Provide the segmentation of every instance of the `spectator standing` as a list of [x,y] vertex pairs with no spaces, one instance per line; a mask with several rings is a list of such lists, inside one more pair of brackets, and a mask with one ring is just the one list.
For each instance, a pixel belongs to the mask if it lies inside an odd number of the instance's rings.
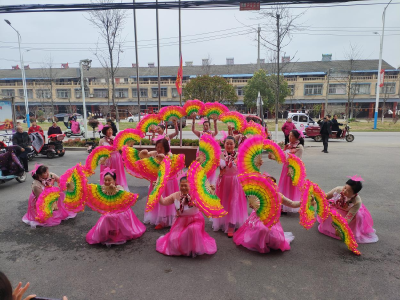
[[332,133],[331,128],[331,123],[329,119],[330,116],[329,115],[325,117],[324,117],[323,121],[321,125],[320,133],[322,138],[324,148],[321,152],[328,153],[328,142],[330,134]]
[[289,143],[289,135],[292,130],[297,129],[296,126],[292,123],[292,119],[291,118],[287,118],[287,119],[283,126],[282,125],[282,130],[285,136],[285,145]]

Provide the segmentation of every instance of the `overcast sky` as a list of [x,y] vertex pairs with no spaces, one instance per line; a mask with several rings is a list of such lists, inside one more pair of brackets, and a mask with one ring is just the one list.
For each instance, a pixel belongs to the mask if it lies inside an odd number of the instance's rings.
[[[321,60],[322,53],[331,53],[334,60],[345,59],[345,53],[351,43],[359,48],[361,59],[379,59],[379,36],[372,33],[376,30],[381,34],[383,5],[371,5],[369,6],[335,7],[325,8],[291,9],[291,13],[296,15],[305,12],[298,22],[309,28],[293,35],[293,40],[283,51],[289,56],[296,54],[296,61],[312,61]],[[32,13],[2,14],[2,19],[8,19],[21,34],[23,43],[25,64],[33,68],[39,67],[51,57],[56,66],[68,62],[71,67],[77,67],[79,60],[88,58],[93,60],[92,66],[100,66],[93,53],[100,35],[87,19],[88,13],[84,12],[64,13]],[[200,65],[202,58],[210,57],[213,64],[225,64],[227,57],[234,57],[235,64],[256,63],[257,53],[256,33],[250,33],[252,28],[256,29],[258,22],[258,12],[243,12],[237,8],[222,10],[182,10],[183,61],[193,61],[195,65]],[[161,45],[160,51],[161,66],[169,66],[178,65],[178,10],[159,10],[159,17]],[[155,10],[137,10],[139,50],[139,66],[146,66],[150,61],[157,64]],[[394,0],[387,10],[386,19],[383,59],[396,68],[400,67],[400,0]],[[0,69],[7,69],[19,63],[17,34],[1,19],[0,26]],[[126,23],[122,36],[126,41],[121,66],[129,67],[135,62],[133,21],[132,12],[128,11]],[[0,0],[0,5],[13,5],[30,3],[65,3],[67,1]],[[90,0],[70,0],[66,3],[88,3]],[[349,3],[376,3],[389,1],[373,0]],[[267,49],[261,49],[261,59],[269,56]]]

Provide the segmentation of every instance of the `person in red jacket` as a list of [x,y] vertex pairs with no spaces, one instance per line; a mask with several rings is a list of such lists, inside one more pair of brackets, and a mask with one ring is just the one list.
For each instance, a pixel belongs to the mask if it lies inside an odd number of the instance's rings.
[[289,135],[291,130],[296,129],[297,129],[295,125],[292,123],[292,119],[291,118],[287,118],[287,119],[283,126],[282,125],[282,130],[285,136],[285,145],[289,143]]
[[29,135],[34,132],[39,132],[44,138],[44,133],[43,129],[39,126],[38,126],[36,121],[33,121],[32,124],[33,125],[29,128],[28,133]]

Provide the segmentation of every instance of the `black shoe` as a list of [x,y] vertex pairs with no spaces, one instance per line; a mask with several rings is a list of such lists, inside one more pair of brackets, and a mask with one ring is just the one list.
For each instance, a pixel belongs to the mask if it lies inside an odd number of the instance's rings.
[[323,152],[325,152],[325,150],[320,151]]
[[27,169],[25,169],[25,172],[28,173],[30,171]]
[[328,151],[324,151],[324,153],[330,153]]

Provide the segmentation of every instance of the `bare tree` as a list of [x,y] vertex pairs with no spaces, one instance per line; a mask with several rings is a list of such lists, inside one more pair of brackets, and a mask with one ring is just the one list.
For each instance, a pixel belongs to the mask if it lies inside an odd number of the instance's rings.
[[139,106],[137,105],[130,105],[132,106],[127,106],[127,109],[128,113],[133,114],[131,115],[135,115],[139,113]]
[[210,55],[209,53],[207,58],[202,60],[202,74],[205,75],[211,75],[211,71],[212,59]]
[[[126,13],[122,10],[115,9],[113,10],[94,10],[89,12],[90,17],[89,21],[97,28],[101,38],[107,46],[107,49],[103,51],[98,45],[95,54],[106,74],[105,77],[109,83],[111,80],[111,93],[108,93],[108,99],[111,101],[116,114],[116,120],[118,128],[119,126],[119,120],[118,103],[115,96],[115,77],[120,65],[120,55],[122,51],[122,46],[121,35],[124,25],[126,17]],[[97,0],[93,2],[105,4],[112,3],[115,0]]]
[[[381,122],[383,125],[384,120],[384,116],[388,111],[389,110],[386,106],[386,103],[389,98],[389,94],[390,86],[386,83],[385,82],[382,88],[381,87],[380,95],[384,96],[382,98],[383,103],[382,104],[382,109]],[[378,84],[377,85],[376,89],[380,88]]]
[[100,113],[102,114],[103,118],[107,118],[108,115],[111,111],[111,109],[109,105],[100,105],[99,108]]

